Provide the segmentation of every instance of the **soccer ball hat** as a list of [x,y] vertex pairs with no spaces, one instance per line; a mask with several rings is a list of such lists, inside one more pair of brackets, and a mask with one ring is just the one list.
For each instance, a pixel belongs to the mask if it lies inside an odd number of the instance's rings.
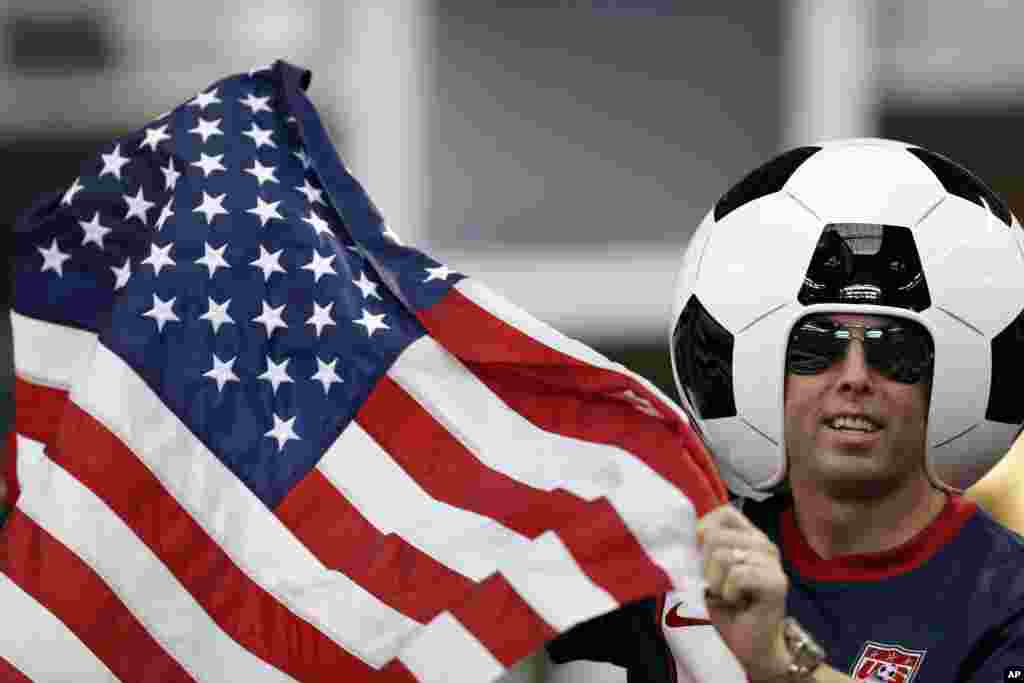
[[722,196],[696,229],[685,250],[675,288],[669,334],[673,372],[683,405],[712,451],[727,484],[736,495],[764,499],[785,484],[786,466],[783,408],[786,345],[793,327],[805,315],[822,312],[896,316],[922,324],[934,342],[934,367],[928,416],[926,470],[934,485],[949,490],[964,490],[987,473],[1010,448],[1024,420],[1024,233],[1004,202],[971,172],[940,155],[916,146],[885,139],[846,139],[793,149],[760,166]]

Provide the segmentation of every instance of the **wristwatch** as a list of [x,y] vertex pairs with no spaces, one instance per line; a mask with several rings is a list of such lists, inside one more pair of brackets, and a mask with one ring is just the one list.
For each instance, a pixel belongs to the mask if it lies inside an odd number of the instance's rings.
[[809,680],[814,671],[826,660],[826,654],[823,648],[813,638],[808,632],[804,630],[796,620],[787,616],[783,621],[783,636],[786,649],[791,657],[791,661],[786,672],[788,681],[795,683]]

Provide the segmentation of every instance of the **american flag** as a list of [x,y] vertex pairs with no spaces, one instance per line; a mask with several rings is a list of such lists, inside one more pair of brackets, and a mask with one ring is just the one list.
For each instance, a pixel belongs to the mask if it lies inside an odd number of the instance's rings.
[[697,517],[726,499],[705,449],[680,411],[648,382],[536,320],[479,283],[401,243],[341,161],[306,93],[311,73],[281,62],[223,79],[86,162],[71,186],[28,211],[16,227],[14,329],[16,380],[16,457],[11,459],[14,506],[0,536],[0,679],[46,681],[488,681],[581,620],[700,578],[693,526]]

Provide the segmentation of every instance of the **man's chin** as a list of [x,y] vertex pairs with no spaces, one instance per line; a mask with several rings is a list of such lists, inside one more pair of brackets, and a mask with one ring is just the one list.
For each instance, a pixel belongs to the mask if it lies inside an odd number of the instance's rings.
[[834,461],[824,464],[816,473],[815,478],[820,486],[831,498],[850,500],[869,500],[883,497],[900,487],[904,480],[903,473],[882,470],[879,463],[871,459],[869,453],[850,454],[845,452],[840,454],[832,454]]

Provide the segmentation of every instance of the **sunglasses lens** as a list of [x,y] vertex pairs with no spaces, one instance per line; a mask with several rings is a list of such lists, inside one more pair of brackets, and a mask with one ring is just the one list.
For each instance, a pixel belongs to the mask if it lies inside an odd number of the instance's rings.
[[933,354],[930,339],[926,330],[913,326],[901,324],[884,330],[880,338],[867,340],[865,347],[868,364],[890,379],[904,383],[917,383],[930,376],[932,367]]
[[834,327],[810,322],[799,324],[793,331],[787,349],[787,369],[790,373],[804,375],[815,374],[825,370],[845,352],[846,341],[835,338]]

